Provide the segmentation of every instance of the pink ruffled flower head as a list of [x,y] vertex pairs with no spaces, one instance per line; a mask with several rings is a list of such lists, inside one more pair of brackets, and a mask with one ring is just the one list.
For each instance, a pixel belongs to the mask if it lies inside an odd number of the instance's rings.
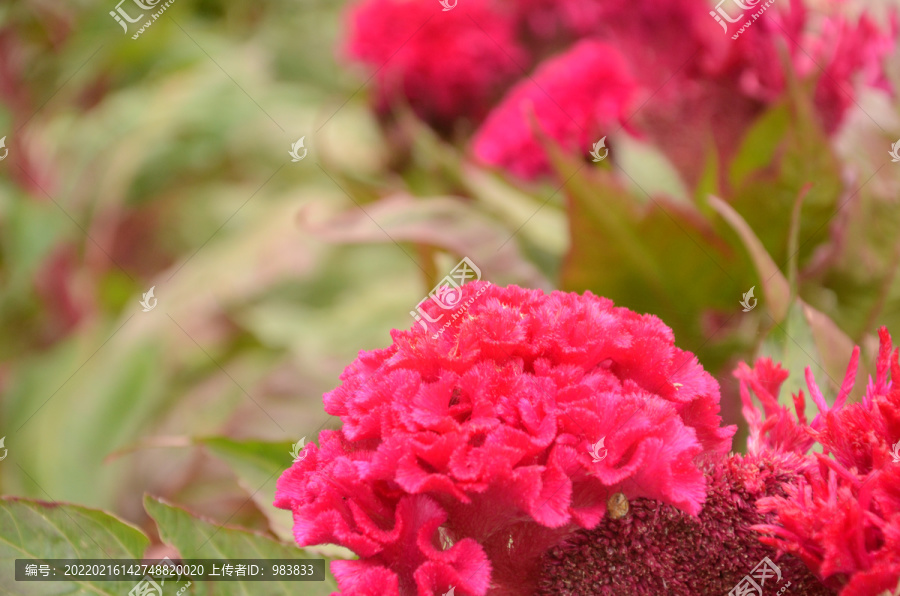
[[615,47],[598,41],[583,40],[562,54],[544,61],[532,76],[519,82],[489,116],[473,140],[473,154],[484,164],[505,168],[525,180],[552,172],[547,155],[547,139],[569,152],[587,154],[594,142],[619,128],[626,118],[637,86],[624,59]]
[[351,58],[368,65],[374,77],[379,110],[385,110],[398,100],[408,102],[419,116],[435,125],[447,125],[460,116],[480,120],[506,86],[528,66],[527,53],[515,37],[515,24],[512,16],[487,0],[465,0],[449,11],[443,11],[438,1],[426,2],[419,0],[363,0],[351,7],[348,16],[348,37],[345,50]]
[[[393,345],[361,355],[342,375],[342,385],[324,396],[326,410],[344,421],[341,431],[321,433],[320,446],[308,445],[307,456],[284,473],[278,483],[276,506],[294,511],[294,533],[299,545],[334,543],[353,549],[359,560],[332,562],[332,569],[345,594],[443,594],[453,587],[457,596],[527,594],[537,588],[542,553],[579,528],[594,528],[606,515],[608,498],[621,492],[628,499],[649,498],[695,515],[700,511],[707,489],[699,458],[727,452],[734,427],[721,428],[718,385],[691,354],[675,347],[672,331],[654,316],[640,315],[591,294],[550,293],[472,282],[461,287],[467,312],[451,321],[437,338],[417,324],[408,331],[392,331]],[[430,320],[450,314],[430,301],[425,304]]]
[[[893,349],[887,329],[881,328],[875,380],[870,379],[862,403],[846,404],[857,372],[859,349],[855,348],[846,375],[833,406],[829,407],[808,368],[805,376],[811,396],[821,412],[808,427],[803,420],[794,428],[804,430],[823,447],[823,453],[815,453],[800,482],[788,489],[787,495],[762,498],[758,503],[761,511],[775,514],[775,521],[757,526],[764,535],[762,541],[801,558],[811,570],[843,596],[868,596],[895,589],[900,583],[900,386],[893,382],[900,377],[899,351]],[[753,387],[769,374],[757,366],[757,370],[746,369],[741,383]],[[806,452],[805,442],[796,442],[796,453]]]

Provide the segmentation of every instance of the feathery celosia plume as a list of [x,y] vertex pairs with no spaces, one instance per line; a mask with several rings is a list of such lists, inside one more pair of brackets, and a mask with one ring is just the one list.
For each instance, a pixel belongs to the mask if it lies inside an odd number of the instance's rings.
[[[691,354],[675,348],[671,330],[655,317],[635,313],[596,296],[506,288],[475,282],[462,286],[462,301],[479,296],[437,339],[417,325],[408,331],[392,331],[393,345],[363,354],[342,374],[342,385],[325,396],[326,410],[344,421],[341,431],[321,433],[319,447],[308,445],[306,455],[279,478],[275,505],[293,511],[298,544],[337,543],[357,552],[359,560],[332,562],[332,570],[346,594],[442,594],[453,586],[458,595],[527,595],[537,587],[542,553],[579,528],[593,528],[603,519],[609,495],[622,492],[628,500],[648,498],[697,515],[706,496],[706,482],[696,458],[725,452],[735,429],[720,427],[718,385]],[[602,459],[591,455],[600,437],[605,440]],[[445,314],[429,300],[430,318]]]
[[[898,351],[892,348],[890,334],[882,327],[875,380],[870,379],[862,403],[846,404],[855,378],[859,355],[858,347],[853,352],[846,376],[833,406],[829,407],[808,368],[806,372],[807,388],[821,412],[806,429],[808,433],[822,445],[823,453],[815,455],[814,464],[803,473],[803,479],[781,496],[772,496],[759,500],[760,511],[775,515],[772,522],[758,525],[764,542],[799,557],[830,586],[840,590],[841,596],[869,596],[896,589],[900,583],[900,463],[891,455],[892,447],[900,442],[900,386],[895,381],[900,378]],[[756,370],[747,369],[742,384],[752,386],[761,376],[758,362]],[[777,396],[777,385],[771,394]]]

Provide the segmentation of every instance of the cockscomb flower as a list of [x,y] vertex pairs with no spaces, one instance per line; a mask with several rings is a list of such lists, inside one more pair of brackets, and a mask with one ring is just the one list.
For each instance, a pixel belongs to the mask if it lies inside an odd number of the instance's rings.
[[808,368],[805,376],[811,396],[821,412],[806,429],[821,445],[824,452],[815,454],[814,464],[803,473],[803,480],[788,488],[786,495],[763,498],[758,502],[761,511],[775,515],[773,522],[757,526],[764,542],[801,558],[827,585],[840,590],[841,596],[868,596],[894,590],[900,585],[900,457],[892,456],[900,442],[900,386],[894,382],[900,377],[899,351],[893,349],[887,329],[881,328],[875,380],[870,379],[862,403],[846,404],[857,372],[859,349],[854,349],[845,378],[833,406],[829,407]]
[[342,375],[342,384],[324,397],[326,410],[343,421],[342,430],[320,434],[320,445],[307,445],[307,455],[283,474],[277,485],[276,506],[294,511],[294,534],[299,545],[336,543],[355,551],[359,560],[332,562],[332,570],[345,594],[443,594],[452,588],[458,596],[532,594],[539,581],[542,554],[578,529],[591,529],[603,520],[611,497],[632,501],[645,497],[695,516],[701,511],[707,488],[701,461],[728,452],[734,427],[721,428],[718,385],[691,354],[675,347],[672,331],[654,316],[640,315],[591,294],[552,293],[473,282],[463,286],[461,303],[477,297],[457,319],[429,300],[425,305],[429,319],[450,319],[440,335],[419,327],[392,333],[393,345],[361,355]]
[[606,518],[594,529],[580,531],[546,554],[541,564],[542,574],[538,596],[579,596],[588,594],[601,596],[710,595],[727,595],[767,556],[780,568],[782,582],[772,578],[766,588],[776,590],[789,584],[788,593],[810,596],[834,594],[819,582],[799,558],[788,556],[776,559],[775,549],[760,542],[752,527],[774,517],[758,512],[756,503],[761,497],[784,494],[799,478],[798,470],[784,464],[777,453],[757,455],[717,457],[706,466],[708,488],[706,502],[698,516],[692,516],[669,505],[642,498],[630,504],[630,513],[620,519]]
[[892,91],[885,73],[886,59],[895,46],[897,35],[896,15],[892,14],[888,30],[883,30],[865,13],[854,22],[843,15],[812,11],[800,0],[792,0],[786,5],[772,5],[735,40],[725,36],[707,50],[701,61],[701,75],[733,87],[735,92],[768,105],[781,98],[787,86],[788,75],[780,58],[782,48],[787,51],[791,66],[801,79],[812,79],[815,83],[813,100],[821,122],[830,134],[837,129],[849,107],[854,103],[858,84],[888,92]]
[[[853,19],[834,11],[810,10],[805,1],[754,2],[749,11],[727,2],[724,8],[732,18],[744,15],[737,23],[717,22],[710,14],[711,5],[706,0],[643,0],[635,3],[622,0],[521,0],[512,3],[524,30],[537,40],[530,45],[541,56],[547,48],[572,47],[586,37],[615,48],[626,64],[640,98],[629,121],[633,129],[662,149],[690,185],[699,181],[706,163],[695,156],[708,153],[711,139],[723,163],[732,160],[751,126],[766,110],[784,99],[791,69],[799,79],[810,82],[816,115],[827,133],[836,133],[862,87],[892,91],[885,73],[886,60],[895,47],[898,28],[893,12],[887,27],[879,27],[867,13]],[[521,177],[534,178],[534,169],[517,165],[535,153],[508,149],[504,159],[498,159],[499,150],[484,152],[482,162],[502,166]],[[487,148],[503,139],[504,125],[516,130],[508,117],[488,138]],[[564,90],[548,92],[554,101],[565,101],[570,95]]]
[[[734,376],[740,381],[740,395],[742,403],[742,413],[749,426],[748,453],[753,455],[765,452],[789,455],[794,454],[802,456],[806,454],[815,442],[805,416],[805,397],[802,391],[792,397],[796,422],[789,409],[779,404],[778,397],[781,386],[789,376],[789,372],[768,358],[759,358],[752,369],[742,361],[734,372]],[[750,391],[757,396],[764,409],[761,413],[754,405]]]
[[363,0],[351,7],[347,16],[348,26],[346,52],[351,59],[366,64],[374,76],[378,108],[383,111],[399,100],[408,103],[420,117],[440,127],[462,117],[480,120],[503,91],[529,64],[526,51],[515,37],[515,24],[512,16],[499,5],[488,0],[468,0],[458,3],[452,10],[442,11],[439,1],[425,2],[418,0]]
[[889,28],[876,27],[871,17],[864,14],[857,19],[810,9],[803,0],[760,1],[747,11],[728,1],[722,6],[733,17],[745,15],[738,23],[728,24],[727,33],[710,15],[711,4],[702,0],[676,0],[669,2],[610,3],[598,37],[619,48],[638,77],[641,88],[649,97],[632,120],[633,127],[664,151],[690,185],[699,183],[707,163],[695,156],[708,154],[712,141],[722,164],[732,161],[751,127],[768,109],[784,101],[790,77],[795,76],[810,87],[814,114],[828,135],[838,131],[861,88],[891,91],[885,75],[886,61],[896,44],[897,26],[892,15]]
[[560,55],[548,59],[540,65],[532,76],[519,82],[490,114],[473,139],[473,153],[481,163],[504,168],[522,178],[529,179],[551,172],[547,151],[547,140],[557,144],[564,150],[586,156],[594,142],[623,127],[637,87],[625,60],[615,47],[595,40],[584,40]]
[[521,29],[525,35],[540,41],[549,42],[561,40],[571,41],[582,36],[596,34],[607,11],[603,9],[607,3],[602,0],[514,0],[509,3],[517,15]]
[[[629,514],[620,519],[605,518],[597,527],[578,531],[543,556],[539,596],[621,595],[652,596],[659,594],[729,594],[766,556],[778,566],[782,579],[772,578],[775,590],[787,588],[790,593],[814,596],[835,593],[820,582],[799,557],[779,554],[775,548],[761,540],[754,528],[776,521],[775,513],[759,511],[758,502],[769,497],[787,497],[815,464],[806,453],[814,442],[803,415],[805,402],[802,392],[793,399],[798,421],[776,401],[779,389],[789,373],[768,359],[759,359],[753,369],[741,363],[735,374],[740,380],[743,412],[749,426],[747,455],[708,455],[703,462],[708,488],[705,503],[698,516],[690,515],[667,504],[644,498],[631,502]],[[762,412],[754,405],[750,388],[762,404]]]

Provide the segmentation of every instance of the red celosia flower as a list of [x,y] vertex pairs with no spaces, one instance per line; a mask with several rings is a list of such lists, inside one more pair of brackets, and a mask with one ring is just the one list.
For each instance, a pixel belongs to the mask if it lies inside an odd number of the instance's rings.
[[[893,350],[888,332],[882,327],[875,381],[870,380],[862,403],[845,404],[855,380],[859,351],[855,348],[845,379],[832,407],[828,407],[808,367],[806,371],[807,384],[813,399],[822,412],[808,427],[801,419],[801,427],[822,445],[824,453],[815,455],[816,463],[804,472],[804,480],[787,489],[787,495],[764,498],[759,503],[761,511],[775,513],[775,521],[756,528],[766,534],[763,541],[804,560],[811,569],[835,588],[842,588],[841,596],[867,596],[896,588],[900,580],[900,421],[900,367],[897,350]],[[741,372],[742,392],[748,386],[756,392],[764,383],[763,378],[771,378],[769,364],[757,362],[756,371],[746,368]],[[808,446],[797,440],[795,453],[805,452]],[[776,397],[779,382],[765,390]],[[893,380],[888,380],[888,369]]]
[[[767,358],[759,358],[753,370],[744,363],[740,363],[734,374],[740,381],[740,392],[742,403],[742,413],[749,426],[748,453],[757,454],[766,451],[788,454],[806,454],[815,441],[809,432],[805,415],[805,399],[802,391],[793,397],[794,408],[799,424],[795,422],[788,409],[780,405],[777,398],[782,383],[789,377],[789,372]],[[765,413],[765,421],[754,405],[749,390],[759,398]]]
[[621,519],[605,518],[597,528],[580,531],[546,554],[542,566],[540,595],[559,596],[606,595],[610,596],[705,595],[726,595],[767,556],[775,563],[782,573],[782,581],[766,586],[766,594],[775,594],[777,589],[790,585],[787,593],[808,596],[823,596],[834,593],[819,582],[798,558],[787,556],[776,559],[776,550],[761,543],[751,527],[773,518],[772,514],[765,516],[756,509],[756,501],[764,496],[780,495],[799,478],[799,471],[784,463],[777,453],[764,450],[759,455],[716,457],[707,464],[708,492],[706,502],[699,516],[692,516],[671,506],[647,499],[639,499],[631,504],[630,514]]
[[523,178],[530,179],[551,171],[546,151],[546,138],[556,143],[566,150],[586,155],[593,143],[612,132],[611,128],[624,121],[636,89],[636,85],[623,57],[614,46],[586,39],[565,52],[542,63],[531,77],[518,83],[489,116],[473,140],[473,153],[484,164],[503,167]]
[[570,41],[574,38],[598,33],[604,15],[608,12],[602,0],[514,0],[511,4],[515,11],[524,33],[540,41],[552,42],[560,39]]
[[[603,34],[629,58],[633,72],[641,73],[641,84],[654,93],[634,118],[634,126],[664,150],[690,184],[697,183],[707,164],[695,156],[708,153],[710,138],[714,141],[722,163],[730,162],[743,141],[748,129],[766,109],[785,98],[788,76],[785,66],[784,51],[797,77],[814,82],[813,101],[819,121],[828,133],[836,132],[861,85],[889,90],[885,75],[885,62],[896,42],[896,25],[887,32],[879,30],[866,15],[854,23],[845,17],[809,11],[802,0],[775,2],[763,9],[764,1],[745,11],[729,3],[731,17],[743,13],[745,18],[729,27],[727,35],[709,14],[710,4],[702,0],[677,0],[649,11],[650,18],[637,18],[630,4],[615,3],[615,13],[608,16]],[[734,40],[742,25],[747,28]]]
[[399,99],[406,101],[424,119],[439,125],[464,116],[479,119],[485,115],[492,102],[528,64],[526,51],[514,37],[515,26],[512,16],[487,0],[465,0],[449,11],[442,11],[440,3],[417,0],[363,0],[349,10],[347,51],[351,58],[367,64],[373,73],[380,110]]
[[[479,297],[436,338],[416,324],[410,331],[394,331],[391,347],[362,354],[342,375],[342,385],[325,396],[326,410],[344,421],[342,430],[320,434],[321,446],[307,446],[307,456],[281,475],[275,505],[293,510],[298,544],[336,543],[354,550],[360,559],[331,563],[335,575],[346,594],[442,594],[454,586],[456,595],[527,594],[537,587],[542,553],[579,528],[594,528],[604,517],[608,496],[621,492],[629,499],[648,498],[697,515],[705,498],[706,486],[697,456],[727,452],[734,428],[720,428],[718,386],[691,354],[674,347],[672,331],[654,316],[639,315],[596,296],[497,287],[475,282],[463,286],[461,304],[474,295]],[[431,318],[443,313],[429,300]],[[602,455],[595,447],[604,440]]]
[[[791,68],[802,79],[814,80],[813,100],[821,123],[829,134],[837,130],[850,106],[856,101],[856,89],[860,84],[889,91],[884,62],[896,43],[897,29],[893,14],[889,31],[880,30],[865,14],[856,21],[838,14],[809,11],[802,0],[766,4],[759,2],[749,11],[726,5],[732,18],[744,13],[744,18],[724,32],[710,14],[710,4],[704,0],[645,0],[636,3],[623,0],[519,0],[512,4],[523,27],[536,42],[531,44],[537,55],[588,36],[616,48],[625,61],[640,95],[647,98],[636,112],[633,127],[662,148],[691,185],[698,180],[706,163],[695,156],[707,154],[712,138],[724,164],[732,158],[749,128],[765,109],[784,97],[788,78],[781,52],[786,49]],[[519,164],[532,156],[532,151],[518,151],[514,143],[527,135],[508,133],[514,140],[504,144],[505,153],[491,146],[505,138],[505,128],[531,130],[508,115],[488,136],[485,155],[475,152],[486,163],[503,166],[522,177],[532,177],[547,167],[525,167]],[[571,96],[563,90],[548,95],[560,102]],[[607,120],[615,121],[617,110],[610,110]]]
[[[793,400],[799,423],[777,401],[778,390],[789,373],[767,359],[758,360],[755,370],[741,364],[736,374],[740,380],[744,414],[749,424],[748,455],[709,455],[704,462],[708,488],[706,501],[698,516],[692,516],[669,505],[644,498],[631,503],[631,514],[621,519],[605,518],[597,528],[582,530],[568,537],[562,544],[546,553],[541,565],[540,595],[555,596],[605,595],[654,596],[658,594],[729,594],[766,556],[777,563],[784,581],[775,581],[774,589],[789,588],[789,592],[808,596],[834,594],[811,573],[802,559],[788,554],[776,559],[777,550],[761,541],[753,529],[775,521],[775,513],[760,511],[757,504],[766,497],[788,497],[813,464],[805,454],[813,442],[803,415],[805,402],[802,392]],[[766,418],[753,404],[749,388],[760,398]]]
[[840,14],[821,14],[817,11],[814,18],[801,0],[790,0],[790,10],[771,6],[735,41],[725,35],[706,51],[702,72],[712,80],[731,81],[735,92],[768,104],[780,98],[788,83],[780,55],[782,47],[788,51],[792,66],[801,78],[813,77],[816,82],[814,101],[822,123],[829,132],[834,132],[840,124],[847,109],[855,100],[855,82],[890,92],[885,72],[885,60],[894,47],[897,34],[896,22],[892,16],[890,31],[882,31],[864,14],[855,23]]

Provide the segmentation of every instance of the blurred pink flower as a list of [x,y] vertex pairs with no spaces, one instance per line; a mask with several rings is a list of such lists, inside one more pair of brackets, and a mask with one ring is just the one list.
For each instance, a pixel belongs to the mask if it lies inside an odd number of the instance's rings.
[[407,102],[420,117],[438,126],[449,124],[456,118],[481,119],[506,87],[529,66],[527,52],[514,36],[514,21],[510,14],[488,0],[467,0],[446,13],[437,1],[431,2],[403,0],[363,0],[351,6],[347,16],[348,26],[346,49],[348,56],[367,65],[375,79],[375,89],[379,110],[386,110],[398,100]]
[[486,164],[505,168],[523,178],[531,179],[551,171],[545,138],[560,145],[566,151],[582,153],[586,156],[593,143],[623,125],[636,88],[636,84],[623,57],[613,46],[595,40],[584,40],[562,54],[544,61],[532,76],[518,83],[488,117],[473,140],[473,152],[477,159]]
[[[548,129],[546,134],[570,150],[598,139],[597,120],[605,125],[622,117],[620,105],[631,103],[635,114],[626,114],[634,129],[665,151],[690,185],[698,182],[713,144],[722,164],[732,159],[750,127],[765,110],[784,98],[788,77],[784,57],[801,80],[813,80],[812,100],[819,120],[827,133],[835,133],[862,87],[891,91],[885,72],[885,60],[895,46],[898,28],[893,15],[886,30],[876,26],[867,14],[853,20],[836,12],[811,12],[801,0],[773,4],[761,13],[736,40],[731,29],[726,35],[710,15],[710,4],[704,0],[584,1],[521,0],[514,3],[521,29],[535,40],[530,46],[538,57],[563,46],[563,57],[574,53],[573,44],[614,47],[596,52],[607,54],[619,73],[625,73],[631,88],[622,93],[621,76],[613,76],[612,89],[607,89],[609,72],[598,74],[586,69],[583,87],[596,86],[588,93],[567,90],[578,85],[562,79],[574,64],[561,58],[543,62],[532,77],[549,97],[523,80],[491,116],[492,128],[483,127],[476,138],[476,156],[489,165],[499,165],[525,179],[547,172],[542,151],[535,151],[522,102],[546,103],[537,120]],[[620,98],[619,105],[606,105],[604,114],[586,118],[571,114],[576,124],[564,130],[555,125],[565,117],[550,110],[556,102],[567,112],[579,112],[566,104],[591,95],[600,98]],[[528,143],[521,151],[517,144]],[[593,41],[578,41],[589,36]]]
[[[362,354],[342,375],[342,385],[325,396],[326,410],[344,421],[341,431],[321,433],[321,446],[308,445],[309,455],[284,473],[278,483],[276,506],[294,511],[294,531],[298,544],[337,543],[355,551],[359,560],[332,562],[333,571],[346,594],[442,594],[454,585],[458,594],[527,594],[537,587],[542,553],[579,528],[593,528],[603,519],[610,494],[623,493],[627,499],[649,498],[697,515],[705,499],[706,485],[697,457],[728,452],[734,427],[720,427],[718,385],[690,353],[675,348],[671,330],[655,317],[634,313],[598,296],[497,287],[474,281],[463,286],[464,299],[483,293],[436,341],[418,324],[408,331],[394,331],[391,347]],[[604,436],[607,457],[594,463],[590,447]],[[429,301],[430,318],[448,314]]]
[[[368,65],[375,76],[379,110],[399,100],[408,102],[419,115],[446,133],[463,117],[477,123],[494,107],[473,140],[473,155],[484,164],[499,166],[527,180],[550,172],[543,136],[571,151],[587,153],[591,145],[627,119],[633,129],[663,150],[691,186],[697,182],[707,164],[710,149],[715,148],[721,163],[730,162],[751,125],[768,108],[784,98],[791,68],[801,80],[813,80],[812,100],[821,123],[828,134],[837,131],[862,86],[890,91],[884,62],[897,43],[898,27],[894,12],[886,29],[878,27],[868,14],[852,20],[834,9],[810,11],[803,0],[785,0],[746,14],[748,27],[735,39],[738,22],[725,33],[712,17],[707,0],[471,0],[443,13],[439,4],[404,0],[364,0],[349,11],[348,55]],[[496,99],[518,78],[518,83],[497,106]],[[540,62],[535,71],[527,75],[532,59]]]
[[715,39],[718,43],[709,47],[702,58],[700,74],[721,81],[731,81],[735,92],[767,104],[779,100],[786,89],[787,78],[780,52],[786,50],[792,67],[800,78],[811,78],[815,81],[814,102],[821,122],[828,132],[834,132],[840,124],[846,111],[855,101],[858,84],[891,92],[885,72],[886,58],[895,46],[897,35],[897,21],[892,13],[888,30],[880,29],[866,13],[854,22],[840,13],[811,12],[801,0],[789,0],[789,10],[778,5],[771,8],[735,41],[728,37]]
[[822,121],[829,132],[836,130],[848,108],[856,102],[856,81],[870,88],[876,88],[891,93],[895,92],[888,81],[885,70],[887,57],[894,51],[898,34],[896,14],[892,14],[889,31],[882,31],[872,19],[864,15],[854,24],[842,17],[829,20],[824,23],[822,34],[812,40],[813,56],[824,71],[817,83],[814,100]]
[[596,33],[600,27],[603,16],[609,11],[604,9],[605,2],[598,0],[513,0],[510,4],[516,14],[522,33],[539,41],[549,42],[563,40],[570,42],[579,37]]
[[891,91],[885,75],[886,58],[895,46],[897,29],[893,16],[888,31],[880,30],[865,14],[855,22],[839,14],[812,13],[802,0],[774,3],[759,16],[737,39],[733,39],[735,24],[725,35],[709,14],[709,5],[702,0],[683,0],[672,2],[665,11],[666,21],[636,18],[628,5],[609,18],[603,34],[627,56],[633,72],[639,73],[644,93],[650,96],[634,118],[634,126],[662,149],[691,185],[696,184],[708,164],[705,158],[714,147],[722,164],[731,162],[751,126],[765,110],[785,98],[790,67],[800,80],[812,80],[812,101],[818,121],[829,135],[837,131],[862,87]]

